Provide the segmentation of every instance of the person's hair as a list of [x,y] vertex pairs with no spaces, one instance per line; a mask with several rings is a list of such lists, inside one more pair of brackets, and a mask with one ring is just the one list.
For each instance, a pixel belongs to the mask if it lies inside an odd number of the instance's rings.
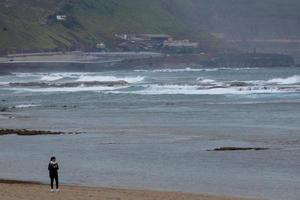
[[56,160],[56,157],[52,156],[54,157],[51,157],[50,161]]

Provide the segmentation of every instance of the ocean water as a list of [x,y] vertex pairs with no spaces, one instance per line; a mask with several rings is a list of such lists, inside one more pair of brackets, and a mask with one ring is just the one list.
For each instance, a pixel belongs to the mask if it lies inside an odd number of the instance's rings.
[[[78,135],[46,136],[23,137],[17,136],[0,136],[0,178],[29,180],[47,182],[47,166],[49,157],[56,154],[61,164],[61,181],[66,184],[110,187],[135,188],[241,196],[280,200],[299,200],[300,196],[300,68],[184,68],[180,69],[131,70],[125,71],[34,73],[17,73],[0,77],[0,107],[9,108],[9,112],[0,112],[0,128],[22,128],[85,133]],[[227,146],[242,147],[266,147],[271,149],[264,151],[215,152],[206,150]],[[117,84],[124,80],[128,84]],[[102,82],[113,82],[104,86]],[[64,83],[72,83],[65,87]]]

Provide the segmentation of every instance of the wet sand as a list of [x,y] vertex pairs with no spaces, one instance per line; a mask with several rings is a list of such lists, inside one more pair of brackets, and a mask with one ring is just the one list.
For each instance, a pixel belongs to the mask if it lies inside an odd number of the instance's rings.
[[140,190],[117,189],[105,188],[88,187],[70,186],[62,186],[60,192],[56,192],[52,193],[49,190],[49,186],[47,185],[31,182],[9,181],[4,180],[0,180],[0,199],[7,200],[54,200],[52,199],[61,200],[247,200],[242,198],[224,197],[183,193],[175,192],[163,192]]

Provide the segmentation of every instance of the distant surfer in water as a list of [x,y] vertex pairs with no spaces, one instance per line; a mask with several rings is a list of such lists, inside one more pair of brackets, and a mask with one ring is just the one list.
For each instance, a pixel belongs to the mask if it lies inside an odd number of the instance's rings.
[[51,157],[49,165],[48,164],[49,175],[51,182],[51,192],[54,192],[53,185],[55,179],[56,185],[56,192],[59,192],[59,186],[58,177],[58,173],[59,167],[58,162],[57,162],[55,157]]

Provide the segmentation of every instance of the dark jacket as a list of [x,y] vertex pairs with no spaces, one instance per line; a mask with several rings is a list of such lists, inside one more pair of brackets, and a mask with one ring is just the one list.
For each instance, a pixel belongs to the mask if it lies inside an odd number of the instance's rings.
[[49,174],[50,177],[57,177],[58,176],[58,172],[59,168],[58,163],[54,163],[50,162],[48,166]]

